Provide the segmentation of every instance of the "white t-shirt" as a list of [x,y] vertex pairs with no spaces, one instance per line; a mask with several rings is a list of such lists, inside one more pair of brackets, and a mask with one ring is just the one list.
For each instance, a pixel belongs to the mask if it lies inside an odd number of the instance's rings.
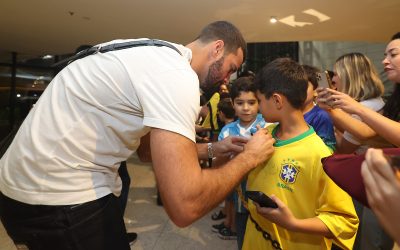
[[[180,50],[183,56],[172,49],[167,47],[143,46],[89,56],[74,62],[60,72],[49,85],[23,123],[10,147],[0,161],[0,188],[4,195],[16,200],[30,204],[59,205],[77,204],[97,199],[111,193],[120,195],[121,183],[118,173],[120,162],[126,160],[138,147],[142,136],[149,132],[151,127],[165,129],[182,135],[195,142],[195,122],[200,108],[199,101],[200,97],[198,76],[190,66],[191,50],[181,45],[172,44]],[[117,40],[112,42],[125,42],[128,40]]]
[[[374,146],[369,144],[373,142],[371,141],[370,143],[366,142],[364,142],[360,140],[348,132],[346,130],[343,134],[343,138],[347,140],[349,142],[355,145],[360,145],[360,147],[356,150],[356,154],[361,154],[365,152],[369,147]],[[382,98],[378,97],[379,98],[374,98],[362,101],[359,103],[362,105],[377,112],[381,110],[384,106],[385,104]],[[353,114],[352,117],[358,120],[362,121],[362,119],[358,116]]]

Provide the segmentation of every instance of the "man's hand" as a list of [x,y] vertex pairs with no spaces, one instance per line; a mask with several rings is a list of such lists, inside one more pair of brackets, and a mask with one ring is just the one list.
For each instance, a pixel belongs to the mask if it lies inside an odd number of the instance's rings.
[[244,148],[244,146],[248,141],[248,139],[244,137],[234,136],[229,136],[220,141],[213,143],[214,156],[218,158],[224,158],[228,157],[228,158],[232,156],[242,152]]
[[244,146],[243,154],[246,154],[246,161],[254,161],[253,168],[269,159],[272,155],[274,151],[274,147],[273,146],[275,142],[268,130],[264,128],[260,128],[258,125],[258,130],[250,139]]

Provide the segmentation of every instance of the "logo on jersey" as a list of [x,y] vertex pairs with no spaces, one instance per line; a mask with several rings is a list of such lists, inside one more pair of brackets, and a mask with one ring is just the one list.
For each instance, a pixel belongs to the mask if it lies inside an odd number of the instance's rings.
[[294,160],[292,159],[288,159],[284,161],[285,162],[281,165],[280,176],[280,177],[285,183],[292,184],[296,181],[297,176],[299,172],[299,169],[296,165],[297,162]]

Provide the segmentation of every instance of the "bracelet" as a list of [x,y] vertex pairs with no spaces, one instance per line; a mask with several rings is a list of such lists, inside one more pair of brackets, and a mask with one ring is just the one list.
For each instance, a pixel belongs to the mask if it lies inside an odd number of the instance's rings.
[[213,147],[212,143],[207,143],[207,149],[208,155],[208,159],[212,159],[214,158],[213,151]]

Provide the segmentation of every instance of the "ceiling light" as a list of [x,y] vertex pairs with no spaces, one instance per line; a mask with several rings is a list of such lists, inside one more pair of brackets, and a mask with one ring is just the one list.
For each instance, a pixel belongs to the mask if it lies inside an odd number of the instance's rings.
[[45,60],[47,59],[51,59],[54,57],[51,55],[46,55],[41,58]]
[[277,21],[276,17],[272,16],[271,15],[270,22],[271,23],[276,23]]

